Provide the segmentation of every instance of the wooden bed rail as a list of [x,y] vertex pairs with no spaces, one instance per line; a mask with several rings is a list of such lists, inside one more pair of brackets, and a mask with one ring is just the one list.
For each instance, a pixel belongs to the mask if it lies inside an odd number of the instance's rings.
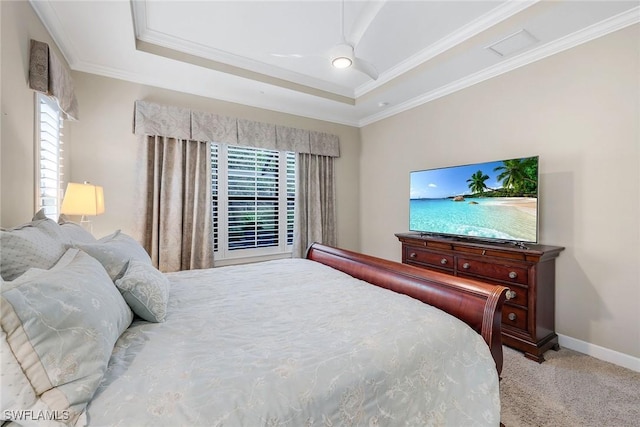
[[306,257],[344,272],[354,277],[384,288],[407,295],[440,309],[462,320],[482,336],[489,346],[500,376],[503,362],[501,331],[501,315],[508,288],[427,270],[350,251],[315,243],[309,247]]

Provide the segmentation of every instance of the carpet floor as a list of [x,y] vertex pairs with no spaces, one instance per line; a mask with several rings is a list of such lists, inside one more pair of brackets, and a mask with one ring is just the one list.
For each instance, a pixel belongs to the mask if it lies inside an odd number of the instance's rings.
[[557,352],[552,350],[545,353],[546,361],[540,364],[525,358],[521,352],[504,347],[504,363],[501,384],[501,422],[507,427],[540,427],[544,426],[581,427],[591,426],[598,427],[640,427],[640,373],[564,348]]

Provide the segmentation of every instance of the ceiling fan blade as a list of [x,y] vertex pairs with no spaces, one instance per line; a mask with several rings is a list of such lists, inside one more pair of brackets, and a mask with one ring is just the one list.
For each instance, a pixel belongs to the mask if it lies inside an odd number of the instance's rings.
[[318,57],[325,58],[327,54],[321,53],[316,53],[269,53],[269,56],[279,58],[294,58],[292,59],[309,58]]
[[269,55],[274,57],[285,58],[301,58],[307,56],[309,55],[293,53],[289,54],[274,53],[270,53]]
[[387,0],[377,0],[375,1],[371,1],[365,2],[351,27],[350,31],[345,38],[352,46],[356,47],[378,14],[385,4]]
[[378,72],[372,64],[367,61],[357,57],[353,57],[353,65],[355,69],[367,75],[374,80],[377,80],[378,76]]

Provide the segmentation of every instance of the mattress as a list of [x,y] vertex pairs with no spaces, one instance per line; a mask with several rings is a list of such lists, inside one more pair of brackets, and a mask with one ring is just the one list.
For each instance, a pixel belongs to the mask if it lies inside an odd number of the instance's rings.
[[500,411],[498,376],[490,351],[483,339],[463,322],[420,301],[366,283],[324,265],[303,258],[166,274],[172,285],[165,323],[150,323],[137,319],[118,339],[102,383],[86,409],[86,422],[91,426],[426,426],[435,425],[498,426]]

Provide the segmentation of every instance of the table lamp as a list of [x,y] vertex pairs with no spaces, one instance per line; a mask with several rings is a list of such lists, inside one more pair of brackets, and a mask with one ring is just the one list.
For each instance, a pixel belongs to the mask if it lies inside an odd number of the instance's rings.
[[104,201],[103,187],[93,185],[86,181],[83,183],[68,183],[61,208],[61,213],[67,215],[81,215],[81,225],[92,233],[92,225],[87,216],[93,216],[101,214],[105,212]]

